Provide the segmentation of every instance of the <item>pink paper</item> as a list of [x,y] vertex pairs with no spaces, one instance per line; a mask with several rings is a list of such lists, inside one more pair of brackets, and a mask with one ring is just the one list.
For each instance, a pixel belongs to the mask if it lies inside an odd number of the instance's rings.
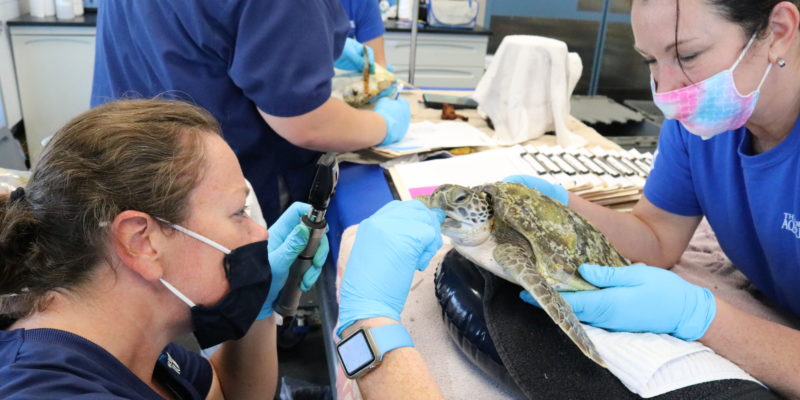
[[427,195],[428,195],[434,192],[438,186],[437,184],[436,186],[418,187],[409,189],[409,192],[412,198],[414,198],[418,196]]

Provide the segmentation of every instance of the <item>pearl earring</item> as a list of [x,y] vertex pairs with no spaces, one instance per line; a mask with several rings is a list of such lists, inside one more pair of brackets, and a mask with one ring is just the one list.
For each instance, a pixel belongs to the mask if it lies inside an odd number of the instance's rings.
[[777,58],[776,62],[779,67],[782,68],[786,66],[786,61],[783,59],[779,57],[780,58]]

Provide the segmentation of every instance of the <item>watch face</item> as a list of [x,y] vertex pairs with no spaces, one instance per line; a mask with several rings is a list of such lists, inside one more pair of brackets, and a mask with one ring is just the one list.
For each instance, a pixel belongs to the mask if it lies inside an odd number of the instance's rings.
[[373,362],[376,358],[371,349],[367,341],[366,334],[362,331],[356,331],[358,332],[338,344],[337,349],[338,354],[344,368],[346,375],[349,377],[354,375]]

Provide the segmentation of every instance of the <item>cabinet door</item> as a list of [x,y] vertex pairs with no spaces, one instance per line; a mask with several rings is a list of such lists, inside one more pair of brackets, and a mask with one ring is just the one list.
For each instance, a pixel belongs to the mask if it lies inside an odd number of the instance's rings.
[[[415,80],[415,85],[419,86],[441,88],[474,88],[480,80],[485,68],[485,60],[488,37],[479,35],[428,33],[418,35]],[[395,67],[397,75],[400,79],[407,79],[409,67],[410,41],[410,34],[397,32],[388,32],[385,37],[385,45],[387,62]]]
[[13,51],[19,87],[22,112],[26,130],[28,149],[32,165],[38,159],[42,146],[41,141],[54,133],[72,118],[89,109],[93,73],[95,40],[93,27],[87,34],[36,34],[16,33],[15,29],[11,30]]
[[[439,66],[484,67],[488,41],[488,37],[481,35],[424,33],[418,35],[416,61],[418,67]],[[408,65],[410,50],[410,34],[395,32],[387,32],[385,36],[385,49],[388,63],[394,65]]]
[[[415,71],[414,85],[418,87],[431,88],[456,89],[474,89],[477,85],[484,72],[484,67],[471,68],[465,67],[450,67],[420,66],[418,65]],[[408,77],[408,66],[396,67],[396,76],[400,79],[405,81]]]

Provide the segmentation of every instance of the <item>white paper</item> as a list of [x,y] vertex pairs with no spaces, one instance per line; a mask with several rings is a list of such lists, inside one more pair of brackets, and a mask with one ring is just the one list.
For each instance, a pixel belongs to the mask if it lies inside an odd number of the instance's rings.
[[[510,175],[519,174],[537,176],[552,183],[557,183],[576,193],[602,205],[618,206],[623,209],[629,209],[633,201],[637,200],[644,185],[645,179],[637,175],[625,176],[621,175],[614,177],[605,172],[601,176],[592,172],[584,173],[564,173],[556,163],[542,155],[568,153],[573,155],[582,154],[592,158],[594,154],[582,149],[578,150],[559,146],[517,146],[493,149],[471,154],[444,159],[397,165],[389,169],[400,198],[404,200],[431,193],[438,186],[445,183],[473,186],[485,183],[498,181]],[[623,151],[610,151],[606,154],[629,158],[629,154]],[[598,171],[606,171],[597,166]]]
[[431,193],[436,186],[447,183],[469,186],[498,181],[509,175],[518,174],[537,175],[533,167],[525,161],[520,155],[525,150],[520,146],[488,150],[476,153],[439,160],[431,160],[418,163],[397,165],[393,169],[394,182],[401,199],[408,200],[418,195]]
[[475,127],[463,121],[447,121],[437,122],[425,121],[410,124],[408,131],[403,139],[393,144],[375,147],[379,151],[411,152],[442,148],[491,146],[496,144],[491,138]]

